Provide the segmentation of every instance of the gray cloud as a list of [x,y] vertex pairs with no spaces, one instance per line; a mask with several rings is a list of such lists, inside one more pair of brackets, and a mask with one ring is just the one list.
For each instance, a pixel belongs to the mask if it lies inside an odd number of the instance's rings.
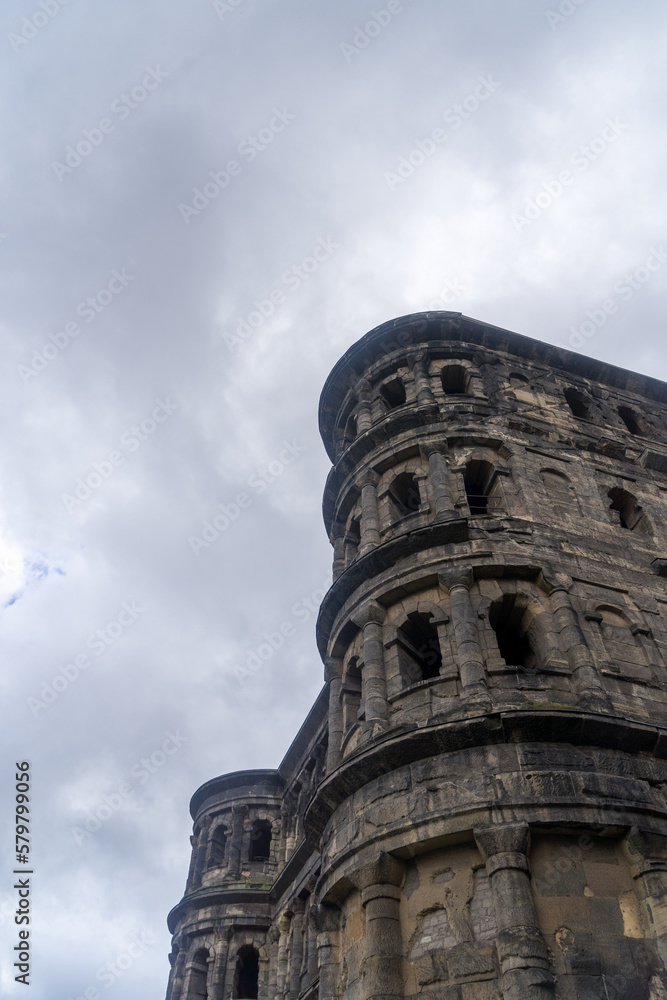
[[[162,995],[168,974],[165,917],[182,893],[188,866],[188,798],[200,783],[225,770],[277,765],[322,683],[313,619],[293,610],[322,587],[332,559],[319,511],[328,464],[316,428],[318,395],[331,366],[350,344],[374,325],[450,295],[446,307],[551,343],[564,344],[621,279],[665,243],[665,14],[656,4],[586,1],[561,22],[546,17],[559,3],[410,0],[363,46],[365,27],[384,4],[243,1],[229,12],[212,4],[68,2],[24,43],[10,40],[44,7],[22,0],[1,12],[4,151],[0,163],[4,366],[0,396],[5,431],[0,442],[0,595],[4,601],[2,699],[10,708],[3,731],[3,836],[12,833],[12,761],[32,760],[35,882],[33,1000],[74,997],[96,984],[102,997]],[[659,269],[579,348],[586,354],[665,378],[662,330],[667,274]],[[522,228],[512,222],[611,120],[624,129]],[[188,541],[241,493],[252,501],[197,555]],[[241,168],[186,225],[179,209],[232,160]],[[81,654],[91,662],[36,716],[27,703]],[[99,655],[86,643],[132,600],[144,609]],[[158,752],[169,730],[188,738],[143,784],[131,768]],[[295,631],[240,682],[235,670],[287,621]],[[233,351],[226,340],[276,289],[285,296]],[[111,984],[103,969],[125,952],[134,934],[155,941]],[[340,245],[297,285],[284,279],[323,240]],[[178,405],[133,448],[127,437],[167,397]],[[288,441],[304,449],[270,483],[264,478]],[[74,508],[62,499],[95,472],[103,480]],[[71,831],[101,810],[107,818],[79,844]],[[3,871],[0,915],[10,927],[11,871]],[[14,996],[12,963],[3,953],[3,992]],[[143,98],[142,80],[157,67],[167,75]],[[107,301],[113,271],[134,276]],[[295,117],[268,140],[277,109]],[[99,470],[114,451],[124,458],[107,478]],[[475,108],[480,77],[498,83]],[[87,323],[85,302],[92,296],[100,311]],[[55,170],[70,148],[71,172]],[[386,181],[407,161],[400,184]]]

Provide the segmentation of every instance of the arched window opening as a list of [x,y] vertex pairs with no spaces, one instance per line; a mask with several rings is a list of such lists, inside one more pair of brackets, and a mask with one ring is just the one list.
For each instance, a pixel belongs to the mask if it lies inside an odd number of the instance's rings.
[[199,949],[194,955],[190,971],[189,984],[187,995],[187,1000],[207,1000],[207,990],[208,962],[209,954],[207,949]]
[[470,514],[472,516],[488,514],[496,512],[501,509],[501,502],[500,487],[496,477],[496,470],[491,463],[481,460],[472,460],[467,464],[464,476],[464,486]]
[[575,417],[588,420],[592,420],[592,408],[589,400],[584,393],[577,389],[571,387],[565,389],[564,395],[572,413]]
[[618,413],[630,433],[634,435],[643,435],[644,432],[642,424],[636,412],[628,406],[622,405],[618,407]]
[[271,825],[269,821],[265,820],[256,820],[253,824],[250,836],[250,841],[249,860],[252,862],[261,862],[270,859],[271,837]]
[[224,825],[220,824],[214,829],[211,839],[211,849],[209,859],[208,867],[219,867],[224,863],[226,842],[227,837]]
[[397,519],[405,517],[419,510],[421,506],[421,500],[418,481],[415,475],[409,472],[404,472],[396,476],[392,482],[388,492]]
[[611,499],[610,510],[617,512],[619,522],[622,528],[629,530],[636,530],[644,534],[650,534],[650,529],[642,508],[634,495],[623,489],[616,487],[609,490],[607,495]]
[[259,964],[259,953],[252,945],[244,945],[238,951],[234,976],[233,997],[239,1000],[257,1000],[258,994]]
[[397,637],[402,676],[409,684],[439,676],[442,659],[437,629],[430,621],[431,615],[417,612],[408,615],[407,619],[397,632]]
[[343,714],[343,734],[345,735],[359,720],[361,701],[362,680],[358,656],[351,656],[343,680],[341,695]]
[[510,595],[505,595],[501,601],[493,602],[489,612],[489,621],[495,633],[500,655],[507,666],[531,669],[536,666],[536,658],[530,638],[525,629],[523,622],[524,609],[518,606],[514,598]]
[[468,382],[466,369],[463,365],[451,364],[443,367],[441,375],[442,387],[446,395],[457,395],[466,394],[468,390],[467,383]]
[[380,394],[388,409],[392,409],[405,404],[406,400],[406,394],[402,379],[397,376],[380,387]]

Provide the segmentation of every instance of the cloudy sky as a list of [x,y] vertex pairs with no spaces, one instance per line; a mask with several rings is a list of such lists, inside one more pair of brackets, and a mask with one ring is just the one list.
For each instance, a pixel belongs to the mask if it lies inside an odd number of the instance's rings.
[[[10,1],[0,14],[3,131],[0,222],[3,435],[0,439],[0,588],[2,599],[2,755],[1,990],[4,996],[25,995],[14,979],[14,761],[32,762],[33,961],[31,1000],[68,1000],[96,987],[103,998],[163,998],[168,974],[166,913],[181,897],[189,861],[189,797],[202,782],[226,770],[277,766],[323,683],[314,637],[315,610],[330,574],[331,553],[319,512],[328,463],[315,426],[319,391],[338,356],[367,330],[393,317],[425,309],[449,309],[664,379],[667,373],[663,344],[667,267],[664,54],[667,48],[667,12],[653,0],[428,0],[228,0]],[[286,622],[294,627],[289,640],[260,660],[256,650]]]

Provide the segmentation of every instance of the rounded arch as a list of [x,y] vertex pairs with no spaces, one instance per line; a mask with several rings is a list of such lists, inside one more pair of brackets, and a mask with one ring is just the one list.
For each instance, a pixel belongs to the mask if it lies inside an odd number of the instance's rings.
[[240,946],[237,951],[234,972],[232,995],[237,1000],[257,1000],[259,988],[259,965],[260,957],[258,948],[251,942]]
[[272,830],[272,824],[270,820],[258,818],[253,821],[250,832],[249,841],[248,860],[251,862],[263,862],[269,860],[271,856]]
[[207,867],[210,868],[223,866],[225,860],[228,832],[227,826],[222,821],[214,825],[210,837],[210,844]]
[[610,500],[609,510],[616,513],[618,522],[623,529],[634,531],[647,535],[652,534],[649,522],[636,496],[624,488],[620,487],[609,488],[607,495]]

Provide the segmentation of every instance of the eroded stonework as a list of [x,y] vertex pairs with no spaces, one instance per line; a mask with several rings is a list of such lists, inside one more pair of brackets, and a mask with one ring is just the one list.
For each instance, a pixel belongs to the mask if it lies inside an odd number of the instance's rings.
[[324,520],[334,550],[333,583],[321,606],[317,632],[326,684],[279,769],[222,775],[201,787],[192,798],[192,861],[184,897],[168,917],[173,939],[168,1000],[224,1000],[228,998],[384,1000],[667,1000],[667,556],[664,524],[667,511],[667,385],[452,313],[411,315],[380,326],[352,347],[335,367],[322,392],[319,426],[333,465],[324,493]]

